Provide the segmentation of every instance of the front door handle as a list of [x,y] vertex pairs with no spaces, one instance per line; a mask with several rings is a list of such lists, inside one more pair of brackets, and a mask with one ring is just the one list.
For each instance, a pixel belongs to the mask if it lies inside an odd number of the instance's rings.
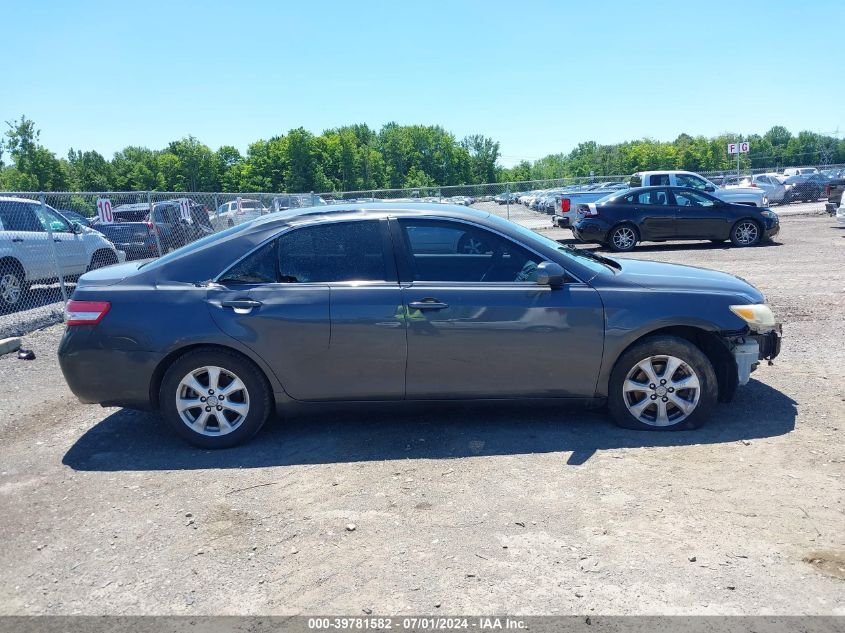
[[252,311],[252,309],[256,308],[262,305],[259,301],[248,299],[239,299],[235,300],[222,301],[221,305],[226,308],[232,308],[237,313],[242,314],[246,314]]
[[21,238],[13,238],[11,241],[15,243],[21,243],[25,241]]
[[433,298],[425,298],[420,301],[415,301],[408,304],[410,308],[421,310],[441,310],[449,307],[449,305]]
[[54,242],[58,243],[62,242],[62,240],[58,238],[54,238]]

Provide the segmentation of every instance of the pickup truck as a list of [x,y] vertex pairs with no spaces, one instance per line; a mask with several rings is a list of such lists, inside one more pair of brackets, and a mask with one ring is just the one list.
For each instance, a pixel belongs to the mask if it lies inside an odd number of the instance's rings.
[[827,213],[831,215],[835,215],[842,202],[843,196],[843,191],[845,191],[845,178],[838,178],[830,181],[825,187],[825,196],[827,197],[826,208]]
[[687,187],[704,191],[726,202],[764,207],[768,206],[768,201],[764,192],[761,188],[737,186],[719,187],[699,174],[686,171],[646,171],[636,173],[632,176],[630,184],[632,187],[647,186],[670,186]]
[[577,219],[576,211],[579,204],[585,204],[596,201],[621,190],[616,186],[615,188],[601,189],[589,191],[564,192],[555,197],[552,222],[553,226],[560,227],[570,227]]

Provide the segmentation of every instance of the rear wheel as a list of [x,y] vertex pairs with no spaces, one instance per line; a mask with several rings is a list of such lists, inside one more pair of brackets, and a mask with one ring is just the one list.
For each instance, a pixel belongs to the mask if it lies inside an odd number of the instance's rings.
[[162,414],[176,433],[189,442],[199,447],[212,449],[233,447],[252,438],[266,422],[271,410],[271,392],[263,373],[250,361],[234,352],[216,349],[199,349],[186,354],[173,363],[166,373],[162,382],[159,399]]
[[608,243],[612,251],[620,252],[624,252],[633,250],[639,239],[637,229],[631,225],[624,224],[616,227],[612,229],[608,237]]
[[741,247],[753,246],[759,243],[762,236],[762,232],[760,226],[754,221],[749,219],[745,219],[737,222],[731,230],[730,238],[733,245]]
[[28,290],[28,286],[23,271],[19,265],[15,263],[2,263],[0,266],[0,311],[4,312],[22,309]]
[[669,336],[657,336],[643,340],[622,355],[614,367],[610,378],[608,406],[617,424],[626,428],[649,430],[677,430],[697,428],[707,420],[717,400],[718,388],[715,373],[711,363],[699,349],[687,340]]

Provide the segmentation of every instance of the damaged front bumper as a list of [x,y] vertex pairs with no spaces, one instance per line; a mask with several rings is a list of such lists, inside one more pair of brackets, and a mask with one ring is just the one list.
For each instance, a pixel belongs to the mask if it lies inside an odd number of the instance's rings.
[[729,338],[727,342],[737,366],[737,384],[741,386],[747,384],[750,378],[750,374],[756,369],[762,360],[771,361],[780,354],[782,329],[781,324],[776,324],[773,328],[764,333],[751,332],[742,335]]

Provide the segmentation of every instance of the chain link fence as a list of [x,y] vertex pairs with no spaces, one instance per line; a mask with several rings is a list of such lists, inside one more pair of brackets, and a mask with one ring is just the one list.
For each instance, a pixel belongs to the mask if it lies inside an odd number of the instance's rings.
[[[551,228],[553,216],[567,193],[590,191],[601,192],[624,188],[631,176],[582,177],[443,187],[422,187],[344,192],[299,193],[121,192],[0,193],[0,338],[21,334],[62,319],[63,305],[71,297],[78,278],[87,271],[121,262],[158,257],[203,237],[272,212],[306,207],[379,201],[454,204],[484,210],[536,230]],[[824,176],[797,173],[793,177],[807,184],[790,187],[791,196],[767,196],[776,209],[811,213],[825,210]],[[761,188],[769,185],[759,178],[775,170],[755,170],[739,177],[735,172],[702,174],[721,185],[752,184]],[[818,168],[829,176],[845,177],[845,165]]]

